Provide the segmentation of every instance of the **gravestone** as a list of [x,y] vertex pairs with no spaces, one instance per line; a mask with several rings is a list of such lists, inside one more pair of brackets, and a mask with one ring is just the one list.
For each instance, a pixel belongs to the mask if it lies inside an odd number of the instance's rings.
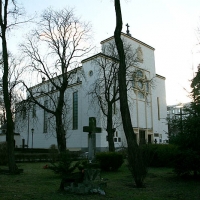
[[94,159],[96,150],[96,133],[101,133],[101,129],[100,127],[96,127],[96,118],[94,117],[90,117],[89,120],[89,126],[84,126],[83,128],[83,132],[88,132],[88,140],[89,138],[88,143],[88,158],[90,161]]

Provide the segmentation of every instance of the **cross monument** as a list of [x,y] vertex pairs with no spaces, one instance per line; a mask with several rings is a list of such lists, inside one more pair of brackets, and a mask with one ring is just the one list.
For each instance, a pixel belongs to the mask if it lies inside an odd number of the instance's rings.
[[101,133],[101,129],[100,127],[96,127],[96,118],[94,117],[89,117],[89,126],[84,126],[83,128],[83,132],[88,132],[88,150],[89,148],[88,158],[89,160],[93,160],[95,156],[96,146],[96,133]]

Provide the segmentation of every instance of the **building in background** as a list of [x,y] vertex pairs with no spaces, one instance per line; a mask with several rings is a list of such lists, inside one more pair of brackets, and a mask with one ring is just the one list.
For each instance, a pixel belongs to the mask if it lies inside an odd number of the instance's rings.
[[170,123],[173,123],[173,120],[180,119],[182,120],[187,115],[184,110],[184,108],[188,108],[191,104],[190,102],[186,103],[181,103],[174,105],[168,105],[167,108],[167,112],[168,128],[168,133],[169,137],[174,135],[175,133],[176,135],[176,131],[177,131],[179,130],[174,130],[174,128],[172,124]]

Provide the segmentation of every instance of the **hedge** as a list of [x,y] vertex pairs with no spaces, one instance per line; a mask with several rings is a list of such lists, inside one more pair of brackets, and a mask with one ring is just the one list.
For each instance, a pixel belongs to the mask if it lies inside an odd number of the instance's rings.
[[100,166],[101,170],[106,171],[116,171],[120,168],[124,161],[123,159],[123,155],[119,153],[113,152],[100,152],[102,153],[97,153],[96,156],[96,160],[99,161]]

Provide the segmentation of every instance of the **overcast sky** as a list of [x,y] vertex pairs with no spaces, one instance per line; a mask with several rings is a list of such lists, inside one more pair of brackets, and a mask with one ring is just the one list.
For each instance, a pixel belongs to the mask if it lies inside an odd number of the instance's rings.
[[[189,82],[197,68],[198,63],[200,63],[200,56],[198,52],[199,46],[198,33],[197,29],[200,28],[200,0],[121,0],[122,14],[124,26],[123,27],[123,32],[127,32],[125,25],[127,22],[130,26],[130,32],[132,36],[155,48],[155,56],[156,70],[157,74],[166,77],[166,85],[167,105],[176,104],[180,102],[186,102],[190,100],[186,98],[187,94],[183,88],[190,90],[189,86]],[[94,45],[99,47],[101,41],[113,35],[115,27],[115,13],[113,0],[20,0],[28,15],[35,13],[40,14],[45,9],[49,7],[60,9],[64,7],[74,8],[76,16],[80,16],[85,21],[90,21],[92,25]]]

